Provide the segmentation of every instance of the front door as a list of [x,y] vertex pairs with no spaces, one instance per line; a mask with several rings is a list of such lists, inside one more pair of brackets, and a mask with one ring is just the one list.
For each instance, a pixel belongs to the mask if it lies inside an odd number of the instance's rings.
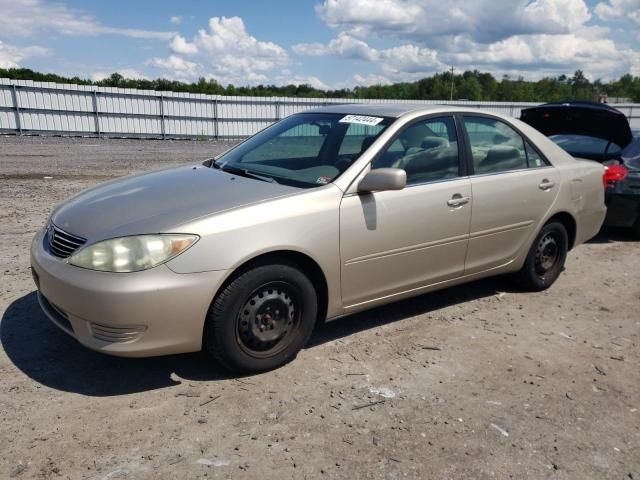
[[447,116],[419,120],[405,127],[383,152],[373,161],[372,168],[390,167],[403,168],[407,173],[407,186],[402,190],[345,195],[341,204],[340,225],[343,303],[347,309],[429,285],[458,277],[463,274],[467,249],[472,200],[470,180],[462,174],[459,156],[458,139],[454,118]]

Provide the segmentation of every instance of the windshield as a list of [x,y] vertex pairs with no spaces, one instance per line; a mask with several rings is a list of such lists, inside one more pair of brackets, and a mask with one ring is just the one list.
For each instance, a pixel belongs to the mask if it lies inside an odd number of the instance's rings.
[[621,151],[621,146],[603,139],[589,136],[579,135],[554,135],[549,138],[555,143],[573,156],[601,161],[619,158]]
[[315,113],[306,113],[291,116],[277,123],[248,139],[219,158],[212,166],[232,173],[242,175],[260,180],[269,181],[305,188],[315,187],[332,182],[354,162],[392,122],[390,118],[337,114]]

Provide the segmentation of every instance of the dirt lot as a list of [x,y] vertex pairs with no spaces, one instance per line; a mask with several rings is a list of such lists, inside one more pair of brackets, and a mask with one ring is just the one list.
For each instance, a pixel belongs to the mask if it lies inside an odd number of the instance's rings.
[[405,301],[334,322],[319,329],[295,362],[276,371],[252,377],[230,378],[201,354],[138,360],[112,358],[86,350],[47,321],[39,310],[29,272],[29,242],[54,205],[71,194],[107,178],[207,158],[225,147],[216,143],[0,137],[0,274],[0,478],[247,478],[461,478],[640,479],[640,244],[610,231],[570,253],[566,270],[551,290],[536,294],[518,292],[507,279],[487,280]]

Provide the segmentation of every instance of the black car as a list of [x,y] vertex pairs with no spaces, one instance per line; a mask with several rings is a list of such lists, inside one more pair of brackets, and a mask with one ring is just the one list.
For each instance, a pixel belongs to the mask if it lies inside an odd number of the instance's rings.
[[630,228],[634,236],[640,239],[640,132],[631,130],[629,122],[623,113],[609,105],[590,102],[567,101],[547,104],[522,110],[520,119],[547,136],[574,157],[593,160],[602,163],[606,168],[604,179],[608,211],[604,224],[608,226]]

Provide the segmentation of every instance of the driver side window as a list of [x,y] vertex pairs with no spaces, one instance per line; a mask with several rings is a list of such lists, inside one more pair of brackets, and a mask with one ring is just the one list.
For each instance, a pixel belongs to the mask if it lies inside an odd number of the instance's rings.
[[407,184],[409,185],[443,180],[459,176],[459,165],[458,144],[454,117],[439,117],[420,120],[401,131],[396,138],[376,159],[372,165],[372,169],[389,167],[405,169],[407,175]]

